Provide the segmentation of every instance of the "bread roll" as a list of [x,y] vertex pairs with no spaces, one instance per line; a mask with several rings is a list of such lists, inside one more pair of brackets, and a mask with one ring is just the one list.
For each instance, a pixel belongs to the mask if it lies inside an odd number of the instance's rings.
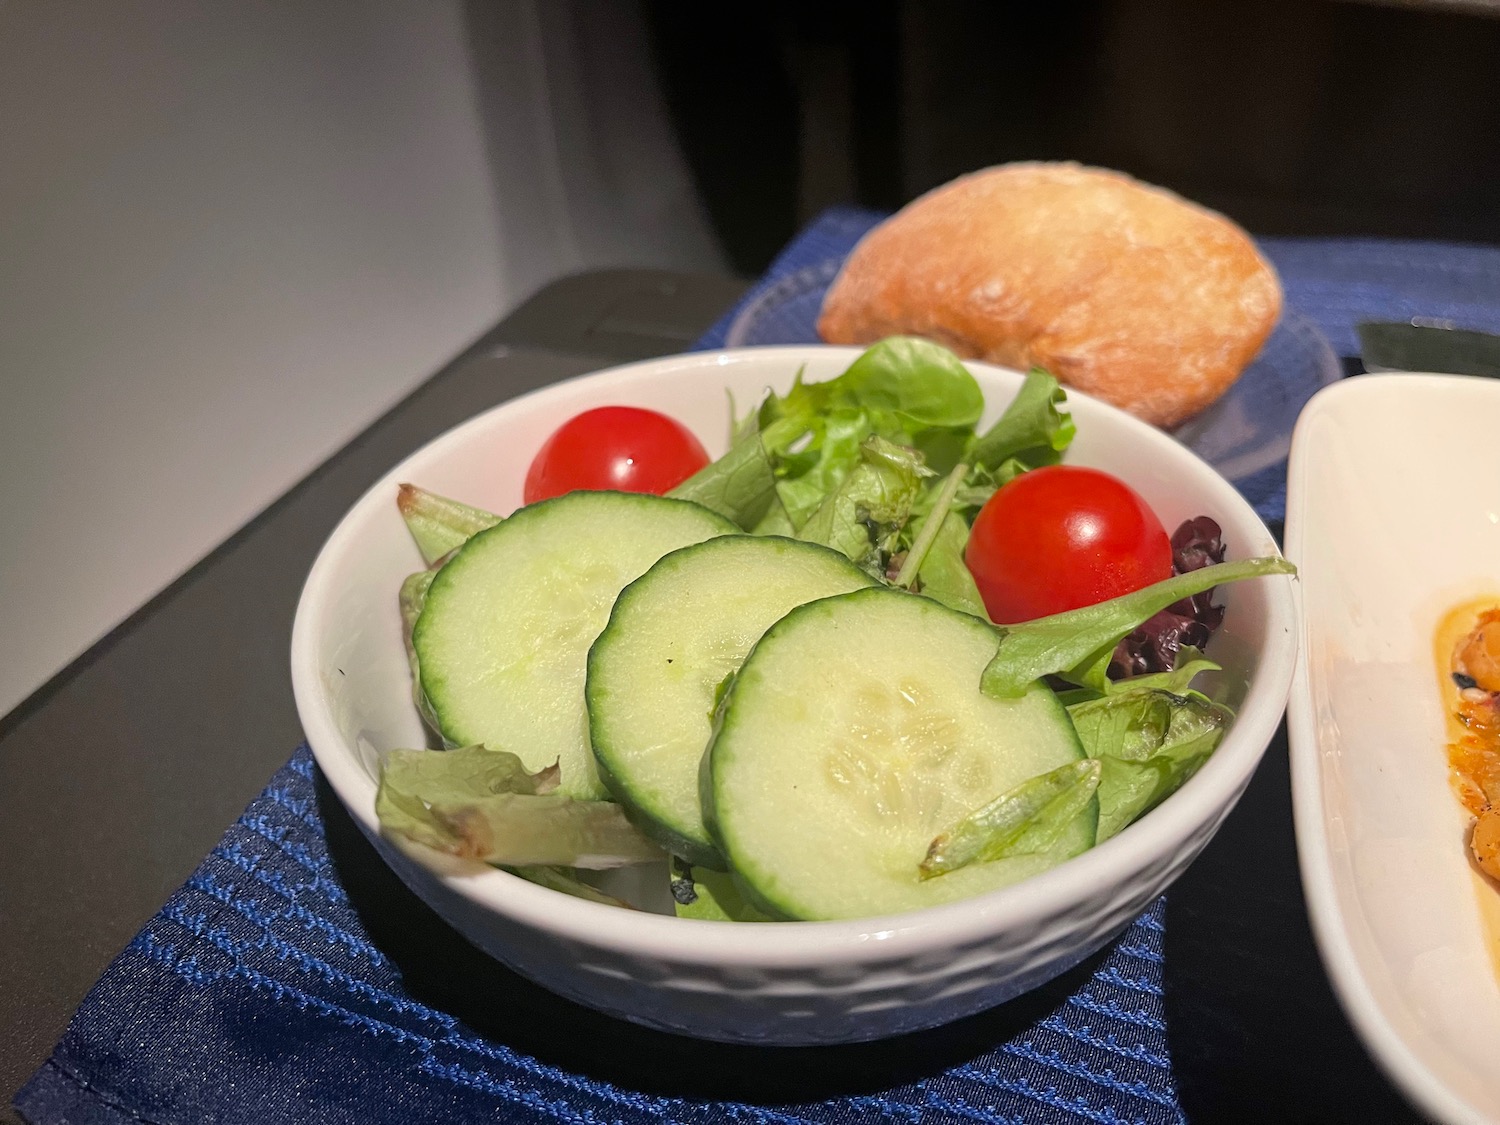
[[1175,427],[1222,396],[1258,351],[1278,320],[1282,301],[1278,278],[1246,234],[1223,216],[1117,172],[1066,164],[1018,163],[975,172],[929,192],[868,233],[858,244],[825,298],[818,327],[825,342],[863,344],[894,334],[917,334],[942,342],[961,355],[1016,368],[1042,366],[1066,383],[1163,427]]

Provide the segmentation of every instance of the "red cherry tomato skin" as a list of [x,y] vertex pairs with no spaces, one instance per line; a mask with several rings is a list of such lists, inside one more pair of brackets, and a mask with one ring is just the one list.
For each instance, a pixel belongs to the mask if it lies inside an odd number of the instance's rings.
[[626,406],[609,406],[588,410],[567,421],[546,440],[532,461],[524,484],[523,499],[528,504],[576,490],[609,490],[661,494],[666,493],[709,463],[708,455],[696,437],[678,421],[656,411]]
[[993,494],[974,522],[965,558],[991,619],[999,624],[1013,624],[1093,604],[1143,588],[1173,575],[1170,539],[1157,516],[1134,490],[1114,476],[1089,468],[1058,465],[1033,470],[1018,477]]

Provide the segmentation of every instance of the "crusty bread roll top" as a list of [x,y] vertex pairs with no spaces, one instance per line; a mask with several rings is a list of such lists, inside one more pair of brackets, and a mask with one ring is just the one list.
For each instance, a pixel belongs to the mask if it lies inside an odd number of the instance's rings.
[[892,334],[916,334],[940,341],[961,355],[1016,368],[1044,367],[1064,382],[1166,428],[1180,424],[1218,399],[1256,355],[1279,317],[1283,297],[1275,272],[1240,228],[1221,215],[1122,174],[1073,164],[1021,163],[991,168],[959,178],[919,198],[864,236],[826,296],[818,328],[828,343],[864,344]]

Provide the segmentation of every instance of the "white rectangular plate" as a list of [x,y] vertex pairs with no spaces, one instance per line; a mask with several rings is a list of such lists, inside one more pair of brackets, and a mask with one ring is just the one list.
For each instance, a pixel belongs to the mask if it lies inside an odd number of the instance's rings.
[[1464,833],[1468,820],[1448,785],[1445,725],[1433,636],[1440,620],[1454,605],[1482,596],[1500,597],[1500,381],[1458,376],[1396,374],[1363,376],[1325,389],[1308,404],[1297,425],[1290,459],[1286,532],[1287,555],[1299,565],[1304,633],[1288,715],[1297,838],[1306,897],[1323,959],[1348,1015],[1378,1061],[1415,1102],[1444,1122],[1500,1121],[1500,990],[1480,914],[1481,885],[1467,863]]

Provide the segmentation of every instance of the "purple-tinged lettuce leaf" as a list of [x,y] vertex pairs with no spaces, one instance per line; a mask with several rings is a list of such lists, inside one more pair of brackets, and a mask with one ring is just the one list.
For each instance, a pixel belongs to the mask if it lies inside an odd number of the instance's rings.
[[[1108,673],[1116,679],[1166,671],[1176,666],[1179,652],[1185,648],[1203,650],[1224,618],[1224,608],[1213,604],[1214,589],[1210,588],[1191,595],[1158,612],[1118,643]],[[1218,523],[1205,515],[1182,522],[1171,538],[1174,572],[1183,575],[1224,561],[1225,549]]]
[[1120,640],[1157,613],[1180,600],[1223,583],[1251,578],[1295,573],[1295,566],[1278,555],[1218,564],[1170,578],[1118,598],[1015,625],[1000,627],[1000,647],[981,677],[981,690],[996,698],[1019,698],[1033,681],[1051,675],[1104,694],[1108,685],[1107,668]]

